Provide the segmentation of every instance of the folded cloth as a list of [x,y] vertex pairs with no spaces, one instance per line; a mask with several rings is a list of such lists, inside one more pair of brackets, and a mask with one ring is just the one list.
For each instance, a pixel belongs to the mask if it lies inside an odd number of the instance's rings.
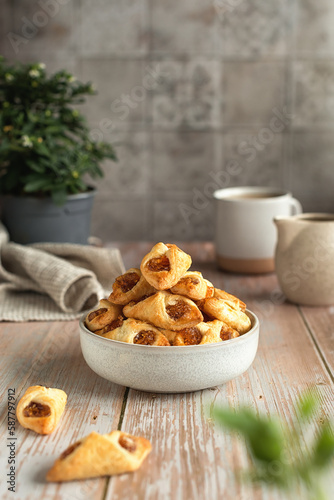
[[8,233],[0,222],[0,321],[59,320],[68,320],[77,318],[97,304],[99,299],[110,293],[114,279],[125,271],[119,250],[114,248],[99,248],[86,245],[80,245],[64,243],[41,243],[29,245],[21,245],[9,242]]

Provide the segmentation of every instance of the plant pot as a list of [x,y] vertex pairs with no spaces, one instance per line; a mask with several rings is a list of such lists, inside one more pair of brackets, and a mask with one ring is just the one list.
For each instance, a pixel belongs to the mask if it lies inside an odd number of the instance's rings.
[[90,233],[91,209],[92,211],[93,200],[96,190],[92,188],[87,192],[68,196],[65,204],[61,206],[55,205],[52,200],[48,198],[4,196],[2,199],[2,220],[9,233],[11,241],[22,244],[26,244],[42,242],[64,242],[82,244],[87,244]]

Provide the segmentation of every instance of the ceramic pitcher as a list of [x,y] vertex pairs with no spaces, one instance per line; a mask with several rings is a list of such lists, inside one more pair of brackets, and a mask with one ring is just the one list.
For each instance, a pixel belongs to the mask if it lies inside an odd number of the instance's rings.
[[299,215],[284,217],[279,216],[274,218],[278,233],[278,237],[275,255],[275,268],[279,283],[286,297],[292,302],[304,305],[322,306],[334,304],[334,214],[305,213]]

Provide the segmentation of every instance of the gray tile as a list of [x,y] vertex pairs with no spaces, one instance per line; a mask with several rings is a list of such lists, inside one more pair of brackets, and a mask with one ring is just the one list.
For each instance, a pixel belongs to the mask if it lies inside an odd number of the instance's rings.
[[333,28],[334,22],[334,6],[332,0],[296,0],[295,47],[297,56],[333,56],[334,52],[334,32]]
[[294,114],[293,125],[297,127],[323,126],[330,127],[334,126],[334,61],[296,61],[294,64],[294,86],[293,90],[294,98]]
[[225,55],[228,57],[243,58],[264,56],[279,57],[284,56],[286,52],[287,42],[291,29],[289,25],[289,19],[291,16],[290,8],[291,4],[288,0],[277,0],[274,2],[259,0],[243,0],[228,2],[225,0],[216,0],[217,12],[220,18],[225,44]]
[[124,201],[100,200],[97,198],[94,204],[92,218],[91,234],[99,238],[104,242],[120,241],[143,240],[148,239],[147,230],[147,202],[143,201]]
[[225,175],[221,174],[221,178],[224,183],[221,187],[225,187],[247,185],[283,187],[283,139],[282,134],[273,132],[263,128],[236,132],[228,132],[224,137],[224,144],[223,142],[225,160],[223,171]]
[[102,120],[108,119],[115,123],[144,122],[145,116],[145,112],[149,91],[144,87],[145,67],[147,66],[144,61],[134,60],[89,59],[85,59],[81,61],[82,69],[82,77],[83,81],[92,81],[97,91],[97,95],[89,99],[89,101],[85,106],[85,110],[91,122],[99,123]]
[[148,11],[147,0],[123,0],[119,2],[107,0],[96,0],[92,2],[88,0],[82,0],[81,13],[81,23],[76,30],[81,41],[81,53],[83,57],[98,56],[123,55],[140,56],[147,53],[149,40],[148,27]]
[[311,132],[299,133],[294,133],[292,137],[290,153],[287,166],[289,170],[290,182],[290,188],[293,193],[301,202],[305,211],[325,211],[334,212],[334,198],[333,194],[334,176],[334,144],[332,132],[326,131],[315,133]]
[[103,166],[105,176],[94,183],[98,187],[100,200],[110,200],[111,196],[115,200],[132,200],[146,194],[150,190],[151,176],[150,153],[149,149],[150,145],[149,141],[150,137],[148,132],[130,132],[118,134],[117,141],[112,139],[112,134],[103,138],[113,144],[118,157],[118,162],[106,161]]
[[77,10],[78,4],[77,0],[62,4],[55,2],[44,4],[35,0],[13,0],[13,29],[14,33],[20,36],[24,42],[15,45],[15,51],[17,59],[23,59],[27,58],[38,61],[39,58],[46,55],[52,59],[66,59],[75,53],[77,45],[77,41],[73,27],[78,24]]
[[9,0],[3,0],[1,4],[0,27],[0,54],[4,57],[10,61],[16,58],[16,53],[15,49],[17,40],[15,38],[14,29],[12,24],[13,12],[13,3]]
[[185,54],[206,54],[211,53],[217,49],[217,27],[219,20],[212,0],[155,0],[151,3],[152,27],[152,49],[154,53],[159,52]]
[[201,188],[204,184],[210,180],[210,172],[215,170],[215,157],[214,138],[212,134],[203,132],[182,132],[178,133],[170,132],[153,132],[153,147],[152,158],[154,187],[157,192],[164,191],[188,191],[194,188]]
[[183,128],[197,130],[220,127],[220,112],[222,96],[220,90],[222,63],[215,61],[209,61],[202,59],[195,58],[188,62],[175,60],[162,61],[158,63],[162,75],[159,84],[152,92],[152,120],[154,127],[170,129]]
[[286,104],[285,85],[285,67],[284,63],[278,62],[226,62],[224,65],[224,83],[222,91],[225,97],[225,105],[224,122],[228,125],[264,125],[270,122],[274,108],[281,108]]
[[72,74],[77,80],[81,80],[81,76],[80,67],[76,58],[74,56],[70,59],[58,59],[54,60],[43,54],[43,56],[39,58],[39,61],[45,64],[47,73],[51,75],[56,72],[61,70],[65,70]]
[[214,225],[213,202],[208,202],[206,206],[200,209],[195,207],[191,198],[182,196],[172,201],[158,201],[154,203],[154,225],[153,240],[174,241],[211,240],[213,237]]

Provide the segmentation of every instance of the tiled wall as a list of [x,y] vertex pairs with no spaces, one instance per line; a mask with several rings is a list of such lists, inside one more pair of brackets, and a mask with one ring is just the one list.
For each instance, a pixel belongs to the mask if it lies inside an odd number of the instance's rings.
[[[106,178],[100,182],[93,217],[93,233],[105,240],[136,239],[173,240],[210,239],[213,234],[213,208],[211,194],[215,187],[247,184],[276,186],[292,190],[308,211],[334,211],[334,0],[71,0],[2,0],[0,21],[2,53],[11,60],[44,61],[50,69],[67,68],[81,79],[93,81],[99,93],[84,106],[96,136],[117,143],[119,164],[105,164]],[[15,51],[8,37],[9,31],[23,37]]]

